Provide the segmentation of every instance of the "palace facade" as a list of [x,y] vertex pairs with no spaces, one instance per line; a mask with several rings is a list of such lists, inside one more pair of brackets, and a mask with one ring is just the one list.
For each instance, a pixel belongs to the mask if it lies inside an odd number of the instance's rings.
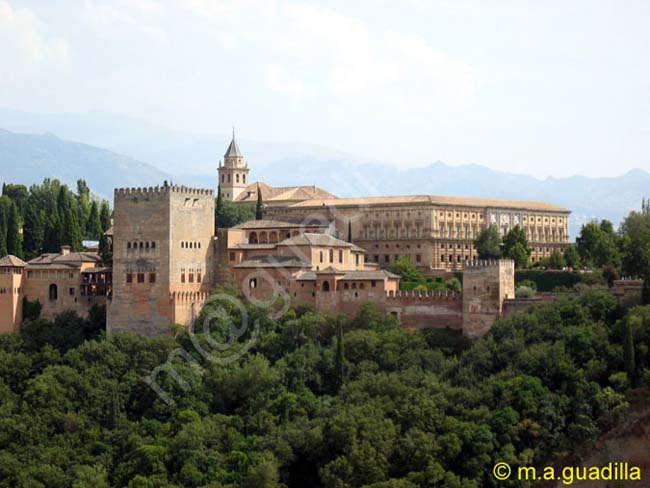
[[[0,332],[17,332],[23,320],[23,299],[41,303],[43,317],[50,318],[65,310],[74,310],[83,315],[95,304],[106,304],[108,334],[127,331],[145,335],[166,334],[171,323],[191,326],[216,285],[232,283],[249,299],[258,301],[280,296],[296,304],[306,304],[317,310],[352,315],[366,302],[376,303],[384,312],[396,315],[405,328],[444,327],[461,330],[470,338],[484,334],[514,296],[514,265],[511,260],[480,262],[473,244],[481,229],[493,224],[504,234],[517,225],[526,231],[535,261],[549,256],[555,250],[562,252],[569,243],[568,210],[546,203],[423,195],[395,197],[340,198],[316,186],[277,187],[249,180],[250,170],[233,136],[217,174],[223,198],[241,204],[253,204],[262,196],[264,219],[246,222],[229,229],[215,229],[215,196],[213,190],[171,186],[115,189],[113,226],[110,232],[113,254],[112,268],[105,268],[96,252],[71,252],[65,246],[59,254],[47,254],[25,262],[11,255],[0,259]],[[463,292],[400,292],[399,277],[386,270],[399,256],[407,256],[427,275],[463,271]]]

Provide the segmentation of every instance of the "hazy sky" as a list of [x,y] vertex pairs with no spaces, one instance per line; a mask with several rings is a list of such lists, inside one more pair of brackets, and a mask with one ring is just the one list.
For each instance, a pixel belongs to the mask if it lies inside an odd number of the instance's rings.
[[349,0],[318,2],[279,0],[224,1],[210,0],[32,0],[0,0],[0,106],[30,111],[75,112],[97,109],[131,115],[174,128],[223,134],[235,123],[242,138],[264,141],[321,143],[362,157],[404,165],[419,165],[439,160],[452,164],[479,163],[497,169],[538,175],[616,175],[634,167],[650,169],[650,1],[398,0]]

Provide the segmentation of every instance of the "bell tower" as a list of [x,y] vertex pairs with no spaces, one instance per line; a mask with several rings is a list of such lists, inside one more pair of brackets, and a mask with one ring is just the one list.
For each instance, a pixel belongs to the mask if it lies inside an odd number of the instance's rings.
[[220,161],[218,172],[219,183],[223,199],[233,201],[242,193],[249,183],[248,179],[249,169],[247,163],[244,163],[244,158],[236,142],[234,128],[233,129],[233,135],[230,143],[224,156],[223,163]]

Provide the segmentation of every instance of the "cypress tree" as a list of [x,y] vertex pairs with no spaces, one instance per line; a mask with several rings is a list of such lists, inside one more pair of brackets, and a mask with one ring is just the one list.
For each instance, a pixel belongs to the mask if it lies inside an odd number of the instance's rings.
[[22,240],[20,234],[20,217],[17,205],[12,201],[9,207],[9,211],[7,221],[7,252],[21,258],[23,257]]
[[257,191],[256,216],[255,215],[256,220],[262,220],[263,218],[263,201],[262,194],[261,190],[258,185]]
[[102,261],[105,266],[112,266],[112,251],[110,245],[109,238],[104,234],[102,234],[99,241],[99,253],[101,257]]
[[28,201],[25,211],[23,229],[23,251],[28,256],[34,256],[39,255],[43,252],[46,224],[47,221],[45,211],[37,207],[33,201]]
[[636,366],[635,357],[634,340],[631,322],[632,321],[628,320],[625,322],[624,351],[623,350],[625,370],[632,385],[636,375]]
[[111,226],[111,219],[112,213],[110,209],[109,203],[104,199],[101,204],[100,211],[100,220],[102,232],[106,232]]
[[77,193],[78,221],[82,235],[87,235],[88,231],[86,226],[89,221],[89,216],[91,208],[90,201],[90,191],[84,179],[79,179],[77,182]]
[[81,250],[81,241],[82,237],[81,228],[78,219],[78,210],[74,204],[68,188],[65,185],[60,188],[57,198],[57,208],[59,216],[60,229],[59,230],[59,241],[61,245],[69,245],[73,251],[77,251]]
[[217,190],[217,196],[215,212],[215,232],[220,227],[222,223],[223,207],[223,198],[220,183]]
[[345,381],[345,360],[343,343],[343,339],[342,324],[339,318],[337,326],[337,339],[335,361],[335,370],[337,385],[337,391],[342,387]]
[[0,257],[6,256],[8,254],[7,243],[7,212],[6,205],[4,199],[0,203]]
[[86,228],[86,237],[95,240],[99,240],[103,234],[102,229],[102,224],[100,218],[98,206],[96,201],[93,201],[91,205],[87,223]]
[[52,213],[47,220],[44,231],[43,252],[59,252],[61,245],[60,223],[57,215]]

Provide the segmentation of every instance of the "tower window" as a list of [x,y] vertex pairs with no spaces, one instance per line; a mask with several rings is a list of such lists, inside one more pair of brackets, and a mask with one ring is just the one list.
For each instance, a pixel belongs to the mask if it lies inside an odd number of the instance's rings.
[[132,283],[133,279],[132,278],[132,273],[127,273],[126,276],[126,282],[128,283]]
[[181,283],[185,283],[185,273],[181,273]]
[[242,175],[242,179],[243,183],[246,183],[246,175],[244,175],[246,174]]
[[140,283],[144,283],[145,279],[144,273],[138,273],[137,276],[137,282]]
[[236,182],[239,183],[239,174],[237,174],[236,177]]
[[155,283],[156,281],[156,274],[154,273],[149,273],[149,283]]

